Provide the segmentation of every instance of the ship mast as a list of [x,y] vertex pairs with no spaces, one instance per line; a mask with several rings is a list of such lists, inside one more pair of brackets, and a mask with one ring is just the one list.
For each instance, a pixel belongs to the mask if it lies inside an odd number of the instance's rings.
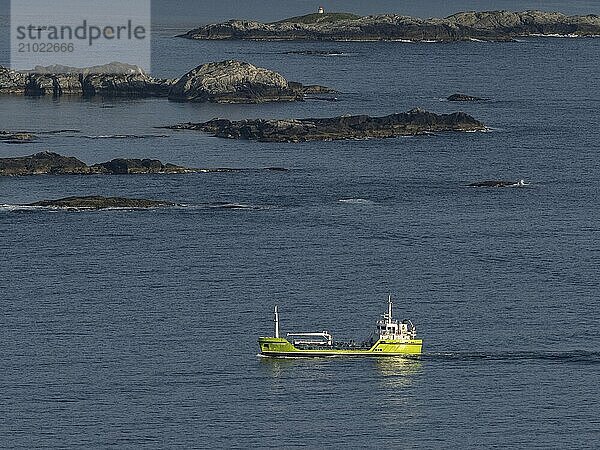
[[392,324],[392,305],[391,294],[389,294],[388,299],[388,324]]
[[279,320],[278,307],[279,306],[275,305],[274,310],[274,314],[275,332],[275,338],[279,338]]

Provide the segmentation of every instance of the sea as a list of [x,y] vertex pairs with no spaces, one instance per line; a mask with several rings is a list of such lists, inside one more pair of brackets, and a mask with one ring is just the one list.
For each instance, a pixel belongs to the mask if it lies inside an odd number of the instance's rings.
[[[173,37],[179,29],[170,21],[154,26],[153,76],[176,77],[205,62],[238,58],[279,72],[291,80],[334,87],[338,101],[234,105],[182,104],[160,99],[131,100],[1,97],[0,130],[74,131],[40,135],[36,142],[19,145],[0,143],[0,157],[28,155],[45,150],[76,157],[90,164],[121,157],[148,158],[198,168],[235,168],[239,171],[169,175],[0,177],[0,448],[594,448],[600,440],[600,269],[600,39],[527,37],[512,43],[308,42],[203,42]],[[219,139],[200,132],[164,130],[160,126],[213,119],[327,117],[345,114],[386,115],[418,107],[442,114],[462,110],[487,124],[487,132],[449,133],[389,139],[299,143],[265,143]],[[258,356],[257,337],[273,335],[273,306],[279,306],[282,332],[328,330],[337,339],[365,339],[384,310],[391,293],[396,317],[411,319],[424,343],[421,357],[376,359],[364,358],[271,359]],[[180,206],[145,210],[65,211],[21,206],[31,202],[75,195],[100,195],[169,200]],[[524,188],[474,188],[466,185],[487,179],[526,180]],[[457,91],[491,99],[484,102],[454,103],[444,100]]]

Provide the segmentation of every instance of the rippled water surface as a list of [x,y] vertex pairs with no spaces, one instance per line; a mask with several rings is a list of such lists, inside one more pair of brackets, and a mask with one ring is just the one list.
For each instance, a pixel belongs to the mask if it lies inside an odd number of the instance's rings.
[[[329,85],[340,90],[339,101],[235,106],[175,104],[164,100],[106,101],[1,98],[2,129],[52,130],[70,128],[80,132],[42,135],[35,144],[0,145],[0,157],[50,150],[94,163],[117,157],[151,157],[192,167],[240,167],[241,172],[174,175],[0,178],[0,290],[1,294],[0,433],[3,447],[312,447],[592,447],[599,438],[600,308],[598,304],[600,252],[599,166],[600,48],[598,39],[530,39],[515,43],[457,43],[453,44],[193,42],[171,38],[166,30],[156,36],[154,70],[158,76],[176,76],[205,61],[238,58],[280,71],[291,80]],[[214,118],[329,116],[350,113],[388,114],[417,106],[438,112],[465,111],[487,123],[491,132],[361,141],[275,144],[221,140],[198,133],[157,130],[155,126]],[[258,357],[257,336],[272,334],[272,305],[280,305],[283,331],[330,330],[336,338],[364,338],[383,309],[389,291],[395,296],[397,314],[413,319],[424,342],[424,356],[416,359],[267,359]],[[96,194],[170,200],[184,206],[161,210],[59,211],[15,206],[48,198]],[[491,178],[524,179],[532,184],[526,188],[482,189],[465,187],[467,183]],[[441,100],[456,91],[492,98],[486,103],[454,104]],[[311,49],[333,50],[342,55],[325,57],[286,53]],[[285,167],[289,172],[258,170],[267,167]]]

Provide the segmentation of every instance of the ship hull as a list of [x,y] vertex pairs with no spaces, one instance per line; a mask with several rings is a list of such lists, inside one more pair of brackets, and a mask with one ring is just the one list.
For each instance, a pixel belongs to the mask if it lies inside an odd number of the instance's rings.
[[369,348],[351,349],[340,349],[323,346],[323,348],[300,349],[296,347],[286,339],[282,338],[265,337],[261,337],[258,341],[261,351],[261,355],[271,357],[319,357],[342,356],[357,357],[361,356],[374,357],[404,356],[409,355],[420,355],[422,351],[422,339],[416,339],[401,341],[380,339]]

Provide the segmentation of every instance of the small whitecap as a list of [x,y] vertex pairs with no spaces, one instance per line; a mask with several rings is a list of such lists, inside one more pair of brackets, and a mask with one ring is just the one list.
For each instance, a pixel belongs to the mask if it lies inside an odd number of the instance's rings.
[[348,204],[369,205],[373,205],[376,203],[372,201],[367,199],[359,198],[348,198],[346,199],[339,199],[338,202]]

